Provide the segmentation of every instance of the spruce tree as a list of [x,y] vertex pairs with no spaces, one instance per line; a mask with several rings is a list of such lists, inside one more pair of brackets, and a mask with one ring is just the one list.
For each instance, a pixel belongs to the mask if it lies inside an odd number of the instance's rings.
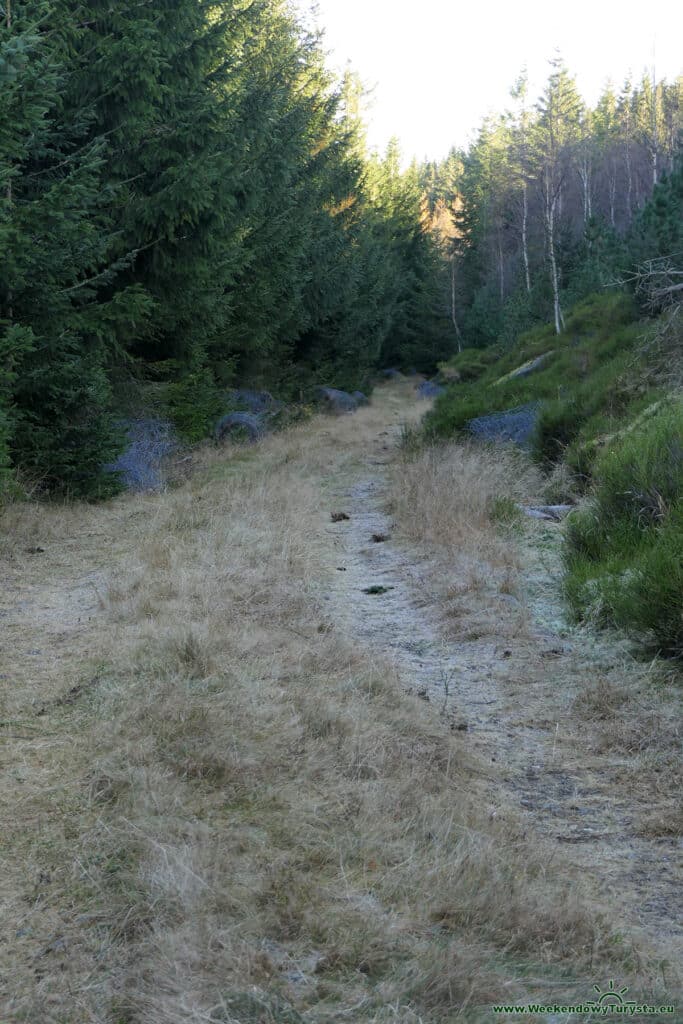
[[63,99],[68,74],[58,33],[46,30],[51,8],[40,2],[15,2],[1,29],[0,48],[4,81],[0,101],[0,153],[3,200],[2,235],[3,262],[0,271],[0,320],[5,361],[4,382],[4,430],[13,462],[41,482],[46,489],[65,488],[74,493],[97,494],[110,489],[114,483],[101,468],[117,447],[108,411],[109,391],[105,369],[107,343],[118,314],[111,303],[101,303],[97,292],[110,275],[108,197],[102,187],[103,141],[89,138],[89,110],[65,110]]

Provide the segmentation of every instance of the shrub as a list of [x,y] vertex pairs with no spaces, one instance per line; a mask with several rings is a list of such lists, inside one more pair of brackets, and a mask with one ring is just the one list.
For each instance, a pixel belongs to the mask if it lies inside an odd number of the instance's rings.
[[675,507],[668,519],[657,532],[656,543],[643,549],[623,581],[610,578],[605,585],[606,597],[613,611],[615,621],[634,635],[647,640],[653,638],[658,649],[666,655],[679,658],[683,657],[683,501]]
[[105,465],[113,461],[123,448],[123,439],[116,425],[111,405],[111,388],[96,345],[88,352],[78,338],[67,337],[37,341],[23,363],[14,389],[15,407],[9,449],[13,466],[35,483],[36,488],[45,493],[59,493],[73,498],[104,499],[122,489],[118,478],[105,470]]
[[674,408],[665,408],[641,431],[634,429],[627,432],[613,449],[608,451],[600,463],[596,494],[600,517],[608,525],[626,521],[639,530],[658,525],[667,517],[672,505],[683,493],[683,405],[679,403]]
[[575,398],[559,398],[545,402],[540,410],[532,443],[534,457],[541,463],[554,464],[562,459],[566,449],[576,437],[581,425],[581,416],[578,403]]
[[218,418],[224,410],[225,402],[210,370],[205,367],[198,367],[188,371],[176,381],[168,385],[167,393],[168,411],[180,434],[189,442],[196,442],[210,435]]
[[445,382],[454,381],[469,382],[477,380],[500,358],[501,353],[498,348],[492,346],[485,348],[468,348],[459,353],[446,362],[439,364],[439,379]]

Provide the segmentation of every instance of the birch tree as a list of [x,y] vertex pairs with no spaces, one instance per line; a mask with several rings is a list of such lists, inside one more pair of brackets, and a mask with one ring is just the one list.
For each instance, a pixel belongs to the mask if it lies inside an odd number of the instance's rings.
[[521,193],[521,212],[520,235],[526,292],[531,294],[531,281],[528,236],[529,214],[529,195],[528,174],[529,152],[530,114],[527,106],[528,92],[528,74],[525,68],[510,93],[517,104],[514,119],[513,135],[514,153],[514,165],[519,189]]
[[538,118],[534,127],[531,156],[534,179],[541,203],[546,250],[553,298],[553,311],[556,334],[560,334],[565,325],[560,300],[560,269],[558,257],[558,232],[562,209],[563,194],[575,156],[576,143],[579,136],[582,103],[575,84],[560,57],[551,61],[552,70],[544,93],[537,105]]

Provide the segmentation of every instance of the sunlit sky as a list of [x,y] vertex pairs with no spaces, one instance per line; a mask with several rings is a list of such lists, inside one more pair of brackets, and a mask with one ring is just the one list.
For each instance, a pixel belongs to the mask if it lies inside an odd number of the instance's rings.
[[[405,159],[440,158],[454,145],[465,146],[488,111],[502,111],[510,104],[509,91],[524,64],[529,71],[531,101],[540,93],[548,72],[547,61],[558,48],[577,81],[585,100],[594,103],[608,77],[619,87],[630,70],[637,79],[654,64],[657,76],[672,79],[683,72],[683,0],[572,0],[487,0],[398,0],[318,0],[314,21],[324,30],[329,66],[339,70],[349,63],[373,91],[367,116],[369,144],[382,150],[393,135],[398,136]],[[311,0],[291,0],[310,20]]]

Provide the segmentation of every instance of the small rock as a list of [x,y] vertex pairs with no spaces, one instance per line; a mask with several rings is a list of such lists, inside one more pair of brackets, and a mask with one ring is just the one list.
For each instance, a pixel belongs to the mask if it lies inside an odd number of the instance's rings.
[[549,351],[528,361],[502,377],[494,383],[494,387],[509,380],[518,379],[528,376],[544,366],[547,362],[554,354],[554,350]]
[[336,523],[344,521],[349,521],[350,517],[347,513],[343,512],[332,512],[331,515],[331,520]]
[[309,980],[303,972],[297,968],[287,970],[282,972],[285,980],[294,985],[308,984]]
[[353,396],[346,392],[337,389],[326,387],[321,387],[316,389],[315,395],[316,399],[320,402],[328,413],[339,415],[356,411],[358,407],[358,402]]
[[222,442],[229,438],[233,440],[241,441],[246,440],[250,443],[254,443],[260,439],[266,431],[260,417],[248,412],[234,412],[222,417],[216,425],[214,434],[217,442]]
[[417,396],[423,399],[433,398],[437,397],[445,392],[445,388],[439,384],[433,381],[424,381],[416,387]]
[[127,421],[119,421],[118,425],[127,437],[127,448],[115,461],[104,466],[105,471],[119,474],[122,483],[129,489],[135,491],[158,490],[164,486],[165,478],[163,469],[166,458],[178,449],[179,442],[172,424],[168,421],[151,418],[141,418]]
[[274,398],[268,391],[259,391],[243,388],[226,392],[226,399],[234,409],[251,413],[260,416],[267,413],[273,413],[279,411],[283,408],[283,403]]
[[467,424],[467,429],[480,440],[497,443],[513,442],[523,447],[529,447],[534,432],[540,408],[540,402],[534,402],[529,404],[482,416],[470,420]]

